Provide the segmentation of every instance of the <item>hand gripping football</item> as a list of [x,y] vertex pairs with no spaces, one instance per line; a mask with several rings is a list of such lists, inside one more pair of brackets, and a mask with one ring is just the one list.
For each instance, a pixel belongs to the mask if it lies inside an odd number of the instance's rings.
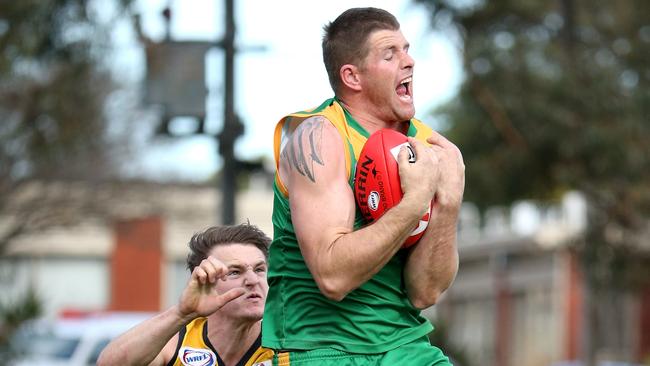
[[[399,152],[402,146],[406,145],[409,152],[409,161],[414,162],[416,157],[413,150],[407,141],[407,137],[399,132],[388,129],[381,129],[370,136],[363,147],[358,160],[356,168],[354,188],[356,201],[364,217],[371,222],[378,219],[389,209],[399,203],[403,195],[401,188],[397,158]],[[431,203],[429,208],[404,243],[402,248],[406,248],[416,243],[424,233],[430,219]]]

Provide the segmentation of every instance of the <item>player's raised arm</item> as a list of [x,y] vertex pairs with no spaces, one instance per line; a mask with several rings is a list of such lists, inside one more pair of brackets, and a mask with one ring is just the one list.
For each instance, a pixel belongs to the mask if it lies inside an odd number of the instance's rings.
[[[282,152],[280,162],[280,176],[288,188],[293,222],[300,247],[309,268],[322,293],[330,299],[339,300],[377,273],[397,251],[419,219],[425,208],[421,203],[427,202],[428,188],[423,185],[409,190],[401,202],[374,224],[353,232],[355,209],[354,195],[348,181],[343,140],[333,125],[323,117],[317,116],[304,121],[294,132],[293,136]],[[413,163],[406,181],[417,180],[422,181],[418,172],[428,169],[428,163]],[[402,159],[409,159],[404,151]]]
[[458,269],[458,252],[456,247],[458,214],[461,206],[464,189],[464,165],[461,153],[455,145],[439,134],[434,132],[432,137],[427,140],[432,145],[431,149],[437,157],[439,162],[438,168],[440,173],[433,204],[429,226],[417,245],[412,248],[407,261],[404,274],[407,293],[414,306],[423,309],[436,303],[442,293],[451,285]]
[[192,272],[191,277],[181,296],[179,303],[163,312],[139,324],[110,342],[100,355],[98,362],[99,366],[123,365],[164,365],[174,357],[174,353],[178,340],[178,331],[189,322],[199,316],[206,316],[216,311],[224,305],[244,294],[244,288],[234,288],[222,294],[217,293],[214,289],[215,283],[223,277],[227,270],[226,266],[214,257],[210,256],[200,263]]

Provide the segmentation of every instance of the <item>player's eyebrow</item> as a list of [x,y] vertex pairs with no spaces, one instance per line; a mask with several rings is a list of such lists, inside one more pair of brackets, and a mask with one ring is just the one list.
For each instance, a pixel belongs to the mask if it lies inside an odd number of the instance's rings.
[[388,50],[392,51],[407,50],[410,48],[410,44],[408,42],[401,45],[392,45],[388,47],[387,47],[383,50]]
[[260,260],[260,261],[253,263],[255,264],[249,265],[238,261],[236,262],[230,263],[228,264],[228,268],[232,268],[243,269],[248,267],[255,268],[260,266],[261,265],[265,265],[266,267],[267,263],[266,260]]

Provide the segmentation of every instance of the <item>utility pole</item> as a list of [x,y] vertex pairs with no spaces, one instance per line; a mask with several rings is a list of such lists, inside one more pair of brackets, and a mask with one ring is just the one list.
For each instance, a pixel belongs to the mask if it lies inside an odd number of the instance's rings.
[[224,113],[223,128],[221,132],[218,136],[219,148],[219,152],[223,159],[223,166],[221,179],[222,203],[222,223],[226,225],[230,225],[234,224],[236,213],[235,209],[236,179],[238,171],[237,163],[234,153],[234,144],[236,140],[243,132],[243,126],[235,112],[234,107],[234,92],[235,56],[236,50],[234,42],[235,38],[234,5],[234,0],[225,0],[225,33],[220,46],[224,51],[225,60],[224,77],[225,84],[224,95]]
[[[222,194],[221,205],[221,221],[225,226],[234,224],[236,216],[235,204],[237,189],[237,177],[240,171],[257,169],[259,164],[238,161],[234,153],[234,142],[244,133],[244,127],[235,110],[235,92],[234,88],[235,68],[235,55],[238,51],[235,42],[234,0],[224,0],[225,10],[225,30],[222,38],[212,42],[186,41],[175,41],[171,40],[170,23],[171,15],[170,5],[163,10],[166,34],[164,42],[154,43],[143,36],[137,19],[136,24],[138,32],[147,50],[147,103],[161,105],[165,111],[157,133],[169,137],[180,137],[198,134],[207,134],[214,137],[219,146],[217,153],[223,158],[223,164],[219,188]],[[206,113],[204,104],[196,102],[205,99],[203,73],[197,73],[197,68],[204,66],[199,60],[209,48],[217,48],[223,50],[225,60],[223,73],[224,79],[223,102],[224,113],[222,130],[216,135],[205,132],[204,123]],[[198,119],[197,128],[192,132],[181,134],[172,133],[169,127],[171,119],[178,116],[194,117]],[[264,50],[264,47],[256,47],[252,49]],[[184,89],[178,86],[191,87]]]

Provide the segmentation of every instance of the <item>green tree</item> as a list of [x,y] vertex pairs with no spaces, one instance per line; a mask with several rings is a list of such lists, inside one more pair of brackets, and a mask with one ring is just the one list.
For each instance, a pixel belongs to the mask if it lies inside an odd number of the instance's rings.
[[638,285],[648,262],[648,226],[650,214],[650,76],[650,2],[639,0],[618,1],[584,0],[535,1],[531,0],[455,1],[416,0],[430,8],[432,26],[458,40],[462,55],[464,79],[457,98],[435,112],[447,124],[445,134],[458,144],[466,161],[466,199],[484,209],[492,205],[508,204],[520,199],[555,200],[568,190],[578,190],[584,194],[588,203],[588,222],[584,241],[578,247],[588,287],[585,312],[587,321],[583,333],[587,340],[584,351],[586,364],[593,365],[596,351],[622,349],[622,322],[612,319],[611,309],[620,309],[621,293]]
[[16,355],[14,350],[11,346],[11,338],[23,322],[34,317],[42,312],[42,303],[40,297],[30,288],[22,298],[18,299],[14,302],[7,302],[7,298],[3,303],[0,303],[0,365],[8,364]]
[[[105,59],[110,51],[110,31],[116,20],[124,15],[131,0],[116,0],[112,2],[77,0],[23,0],[19,1],[0,1],[0,259],[4,256],[10,243],[21,235],[59,225],[71,224],[87,213],[84,209],[94,208],[76,206],[71,210],[71,204],[96,200],[78,200],[79,195],[92,196],[91,192],[81,192],[70,184],[49,185],[54,181],[95,181],[112,176],[117,170],[112,155],[118,142],[110,135],[106,99],[116,87]],[[40,307],[34,305],[36,294],[26,293],[23,300],[0,298],[0,329],[4,340],[20,321],[38,315]]]
[[[50,203],[51,196],[33,195],[18,202],[14,198],[29,182],[68,179],[102,179],[116,172],[116,167],[111,158],[116,142],[109,138],[105,99],[115,88],[108,65],[102,60],[110,49],[109,32],[115,19],[106,19],[106,2],[79,0],[26,0],[24,1],[0,1],[0,217],[16,217],[0,231],[0,254],[11,240],[28,230],[37,230],[57,223],[55,214],[35,207],[59,207],[65,201],[59,200]],[[116,8],[125,9],[130,0],[118,0]]]

